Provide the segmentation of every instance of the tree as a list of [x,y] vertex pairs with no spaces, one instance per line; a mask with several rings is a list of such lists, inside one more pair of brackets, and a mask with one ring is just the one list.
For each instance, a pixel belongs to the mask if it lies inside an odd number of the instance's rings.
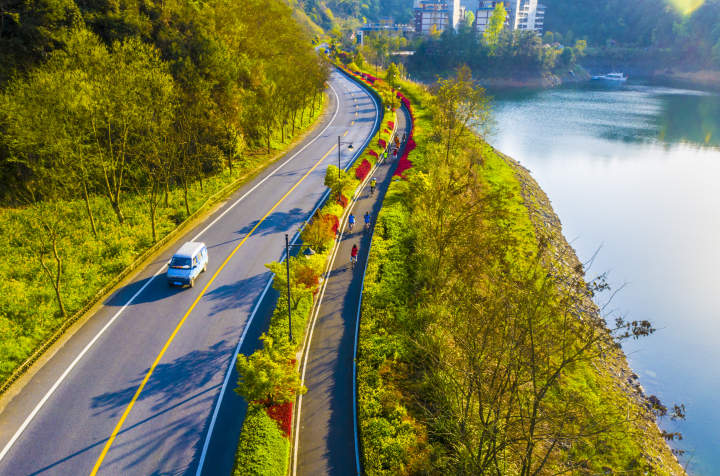
[[587,41],[583,39],[579,40],[578,39],[575,43],[574,49],[577,57],[581,57],[585,55],[585,51],[587,47]]
[[553,32],[549,31],[546,31],[543,36],[543,44],[553,44],[555,40],[554,37]]
[[345,196],[354,189],[356,183],[354,178],[349,172],[340,170],[337,166],[329,165],[327,169],[324,184],[330,188],[333,194],[337,194],[339,199],[340,195]]
[[239,354],[236,365],[239,376],[237,384],[236,393],[241,396],[250,404],[262,404],[269,406],[292,401],[298,393],[303,393],[307,390],[300,384],[300,377],[295,368],[294,362],[295,358],[292,345],[288,343],[277,343],[270,337],[264,334],[260,337],[264,347],[256,351],[249,357]]
[[477,133],[484,134],[489,126],[490,116],[490,102],[484,88],[476,86],[473,81],[471,71],[466,65],[458,69],[454,78],[440,80],[434,88],[433,109],[435,113],[435,125],[445,151],[444,160],[449,161],[461,138]]
[[504,29],[507,18],[507,10],[505,9],[504,2],[498,2],[496,5],[490,18],[486,29],[483,35],[486,45],[489,47],[491,54],[494,54],[501,31]]
[[400,72],[395,62],[391,63],[386,72],[386,80],[389,85],[394,88],[397,87],[398,82],[400,78]]
[[566,66],[570,66],[575,63],[575,53],[573,48],[565,46],[563,49],[561,54],[559,58],[561,63]]
[[463,20],[462,27],[467,31],[472,31],[474,27],[475,23],[475,16],[473,12],[468,10],[465,14],[465,16]]

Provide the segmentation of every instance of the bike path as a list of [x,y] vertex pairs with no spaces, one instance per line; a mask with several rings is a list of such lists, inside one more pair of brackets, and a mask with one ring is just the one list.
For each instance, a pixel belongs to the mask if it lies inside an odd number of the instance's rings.
[[[354,404],[353,367],[355,335],[359,301],[362,291],[363,272],[368,255],[371,241],[371,230],[365,231],[363,217],[366,211],[370,213],[374,225],[397,164],[397,159],[388,158],[378,166],[373,175],[377,180],[377,191],[371,196],[369,184],[362,190],[352,209],[357,221],[352,231],[345,229],[340,242],[337,257],[329,275],[324,295],[304,358],[306,363],[304,384],[308,390],[301,400],[297,443],[297,474],[310,476],[327,475],[347,475],[356,473],[356,456],[353,408]],[[409,137],[411,124],[406,110],[402,108],[398,118],[397,135]],[[350,254],[354,243],[359,247],[358,262],[353,271],[350,266]],[[398,158],[402,155],[405,146],[403,142]]]

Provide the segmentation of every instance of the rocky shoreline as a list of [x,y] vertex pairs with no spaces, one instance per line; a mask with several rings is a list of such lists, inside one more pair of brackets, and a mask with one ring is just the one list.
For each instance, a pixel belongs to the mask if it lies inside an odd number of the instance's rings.
[[653,75],[655,79],[663,80],[686,83],[688,84],[720,90],[720,71],[712,70],[684,71],[677,71],[670,69],[655,71]]
[[584,82],[590,80],[591,76],[585,69],[578,65],[572,69],[560,74],[547,72],[541,73],[535,76],[530,76],[519,78],[479,78],[478,81],[481,85],[487,88],[510,89],[521,89],[525,88],[536,89],[545,89],[557,87],[564,84]]
[[[659,472],[654,474],[666,474],[676,476],[687,475],[663,437],[654,415],[649,409],[648,398],[640,384],[637,375],[632,371],[622,350],[608,349],[602,362],[595,366],[595,370],[600,374],[608,376],[613,380],[615,389],[623,394],[632,407],[632,413],[638,417],[634,419],[633,424],[638,432],[644,435],[644,458]],[[498,153],[514,170],[521,186],[523,198],[538,238],[543,239],[548,243],[553,260],[564,268],[563,273],[572,274],[574,279],[584,280],[583,267],[574,250],[564,237],[560,220],[554,211],[548,197],[531,175],[530,171],[515,160],[499,152]],[[592,300],[588,297],[578,304],[580,315],[600,316],[600,310]]]

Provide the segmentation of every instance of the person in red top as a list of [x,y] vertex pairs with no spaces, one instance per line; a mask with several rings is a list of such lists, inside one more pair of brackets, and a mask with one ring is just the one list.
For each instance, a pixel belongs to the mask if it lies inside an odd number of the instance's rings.
[[354,269],[354,266],[357,262],[357,257],[359,249],[358,248],[357,244],[354,244],[352,249],[351,252],[351,265]]

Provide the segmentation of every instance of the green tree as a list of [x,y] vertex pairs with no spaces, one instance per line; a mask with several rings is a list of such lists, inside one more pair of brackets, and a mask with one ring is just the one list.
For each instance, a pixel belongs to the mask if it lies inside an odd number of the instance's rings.
[[400,71],[395,63],[391,63],[386,72],[386,80],[389,85],[394,88],[397,87],[400,77]]
[[293,401],[297,393],[305,393],[305,388],[301,385],[299,375],[295,368],[294,362],[295,358],[291,344],[274,342],[272,338],[264,334],[260,337],[264,347],[255,352],[249,357],[239,354],[236,366],[239,376],[237,384],[236,393],[241,396],[250,404],[256,404],[263,402],[267,406]]
[[452,154],[456,152],[461,140],[476,133],[485,134],[489,126],[490,120],[490,101],[484,88],[476,86],[472,78],[472,73],[466,65],[457,70],[456,77],[440,80],[434,88],[433,109],[435,116],[434,124],[444,150],[444,160],[449,161]]
[[490,18],[486,29],[483,35],[486,45],[489,47],[491,54],[494,54],[501,31],[504,29],[507,18],[507,10],[506,10],[503,2],[498,2],[496,5]]

